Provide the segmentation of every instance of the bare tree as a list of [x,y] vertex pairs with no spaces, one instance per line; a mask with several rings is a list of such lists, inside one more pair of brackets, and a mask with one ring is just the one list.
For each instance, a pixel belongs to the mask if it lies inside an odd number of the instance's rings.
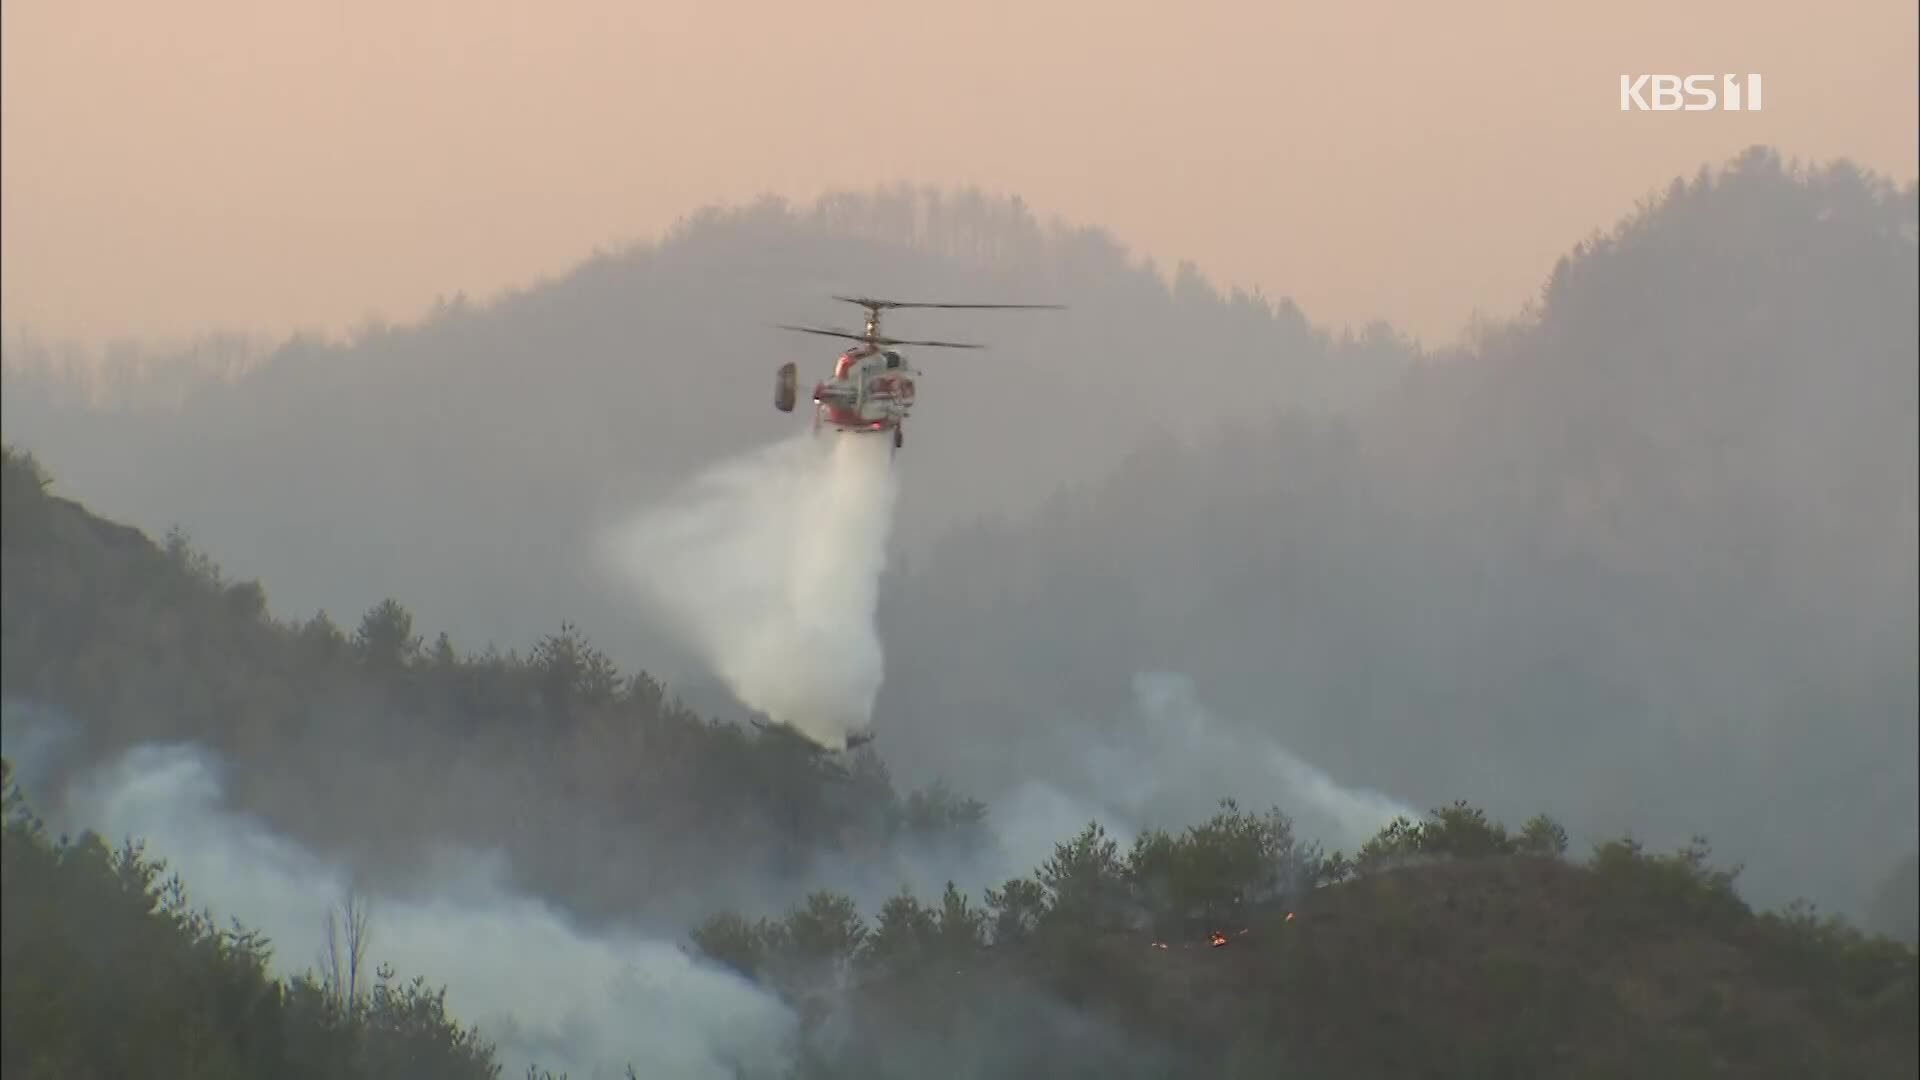
[[344,902],[344,912],[340,905],[330,905],[326,913],[324,946],[320,958],[323,984],[335,1003],[345,1008],[358,1000],[361,992],[361,973],[370,936],[369,903],[357,891],[349,889]]

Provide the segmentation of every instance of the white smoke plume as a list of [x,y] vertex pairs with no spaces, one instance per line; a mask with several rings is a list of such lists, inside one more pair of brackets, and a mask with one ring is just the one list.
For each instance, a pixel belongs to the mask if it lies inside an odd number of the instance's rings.
[[1088,766],[1115,809],[1132,819],[1171,824],[1202,820],[1213,811],[1216,798],[1232,795],[1251,811],[1275,804],[1294,821],[1301,836],[1351,851],[1398,815],[1418,820],[1423,816],[1401,801],[1374,790],[1344,785],[1265,735],[1235,731],[1201,705],[1191,678],[1171,672],[1136,673],[1133,690],[1144,728],[1139,737],[1091,749]]
[[[575,1079],[624,1076],[629,1062],[640,1076],[710,1077],[775,1076],[784,1071],[797,1021],[781,1002],[732,974],[697,964],[673,942],[617,933],[587,936],[549,905],[502,888],[494,864],[479,855],[457,855],[432,886],[405,896],[367,896],[371,930],[363,971],[389,961],[403,980],[419,975],[448,989],[448,1010],[463,1024],[478,1023],[482,1038],[495,1043],[505,1076],[521,1075],[531,1063]],[[91,827],[113,844],[131,836],[183,877],[192,904],[264,932],[273,946],[272,967],[282,976],[319,968],[328,909],[346,904],[349,873],[253,819],[221,809],[221,780],[216,761],[192,746],[141,746],[78,780],[53,823],[73,832]]]
[[[1177,831],[1211,817],[1223,797],[1237,798],[1243,809],[1258,813],[1275,805],[1293,822],[1300,839],[1351,853],[1397,815],[1419,820],[1423,815],[1403,801],[1371,789],[1343,784],[1265,733],[1237,729],[1202,705],[1192,679],[1179,673],[1143,672],[1133,678],[1136,712],[1130,724],[1087,738],[1077,776],[1026,780],[996,794],[988,803],[986,843],[963,854],[908,842],[854,858],[822,857],[807,888],[822,887],[848,892],[870,913],[903,888],[924,900],[937,898],[949,879],[974,898],[1012,877],[1029,878],[1054,851],[1092,821],[1097,821],[1124,853],[1142,831],[1154,827]],[[777,915],[791,897],[769,893],[764,907],[751,913]]]
[[742,703],[835,749],[868,724],[882,677],[882,651],[874,620],[897,494],[888,438],[823,433],[799,436],[713,467],[673,498],[609,533],[601,548],[611,567],[729,687]]

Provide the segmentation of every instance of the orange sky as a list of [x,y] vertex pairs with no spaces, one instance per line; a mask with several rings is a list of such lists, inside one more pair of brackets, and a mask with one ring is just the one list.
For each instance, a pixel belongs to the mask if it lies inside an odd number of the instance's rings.
[[[293,5],[242,0],[5,0],[0,39],[0,323],[50,336],[178,335],[214,325],[268,332],[344,328],[370,313],[410,319],[441,293],[480,296],[568,266],[598,245],[649,237],[699,204],[904,179],[1019,193],[1039,212],[1106,226],[1165,266],[1190,258],[1216,280],[1294,296],[1316,320],[1337,322],[1384,315],[1434,341],[1452,336],[1475,307],[1504,315],[1534,293],[1556,256],[1668,178],[1762,141],[1804,158],[1846,155],[1903,181],[1916,175],[1917,18],[1912,0],[1622,0],[1604,3],[1456,0],[1447,3],[997,0],[948,5],[863,2],[353,0]],[[1641,71],[1763,73],[1764,113],[1619,113],[1618,74]]]

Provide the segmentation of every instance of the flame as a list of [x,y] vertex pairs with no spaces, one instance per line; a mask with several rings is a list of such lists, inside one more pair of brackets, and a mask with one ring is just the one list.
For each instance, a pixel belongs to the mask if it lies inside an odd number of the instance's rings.
[[1289,922],[1293,921],[1295,917],[1295,913],[1291,912],[1288,912],[1285,917],[1285,921]]
[[1211,935],[1211,943],[1213,947],[1222,947],[1228,943],[1228,937],[1217,931]]

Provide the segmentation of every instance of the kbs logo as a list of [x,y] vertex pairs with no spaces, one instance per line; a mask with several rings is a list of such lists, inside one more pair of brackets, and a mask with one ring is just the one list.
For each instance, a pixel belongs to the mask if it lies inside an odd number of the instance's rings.
[[1762,75],[1754,74],[1741,75],[1640,75],[1636,77],[1623,74],[1620,78],[1620,111],[1711,111],[1717,108],[1723,111],[1762,111]]

